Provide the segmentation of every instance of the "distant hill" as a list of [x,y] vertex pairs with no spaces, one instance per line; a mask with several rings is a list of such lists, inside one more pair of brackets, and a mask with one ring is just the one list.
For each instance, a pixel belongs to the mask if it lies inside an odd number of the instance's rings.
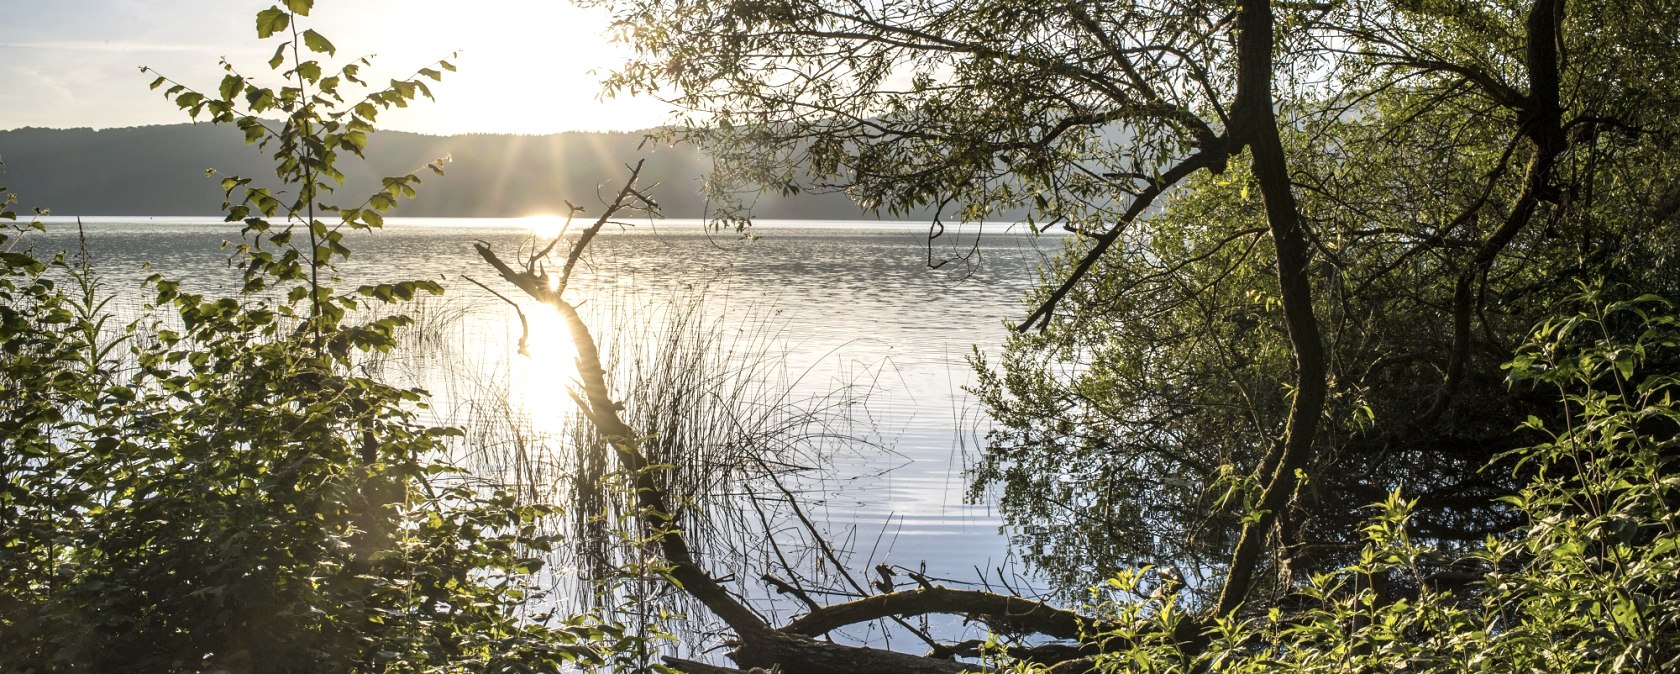
[[[566,199],[587,207],[596,204],[599,184],[614,185],[626,175],[625,165],[646,156],[643,184],[660,183],[654,193],[668,217],[701,217],[707,207],[699,193],[699,181],[710,162],[688,146],[637,150],[642,134],[573,132],[541,136],[489,135],[434,136],[382,130],[371,138],[366,161],[340,161],[349,180],[338,190],[345,204],[375,188],[379,177],[412,172],[441,155],[453,157],[442,178],[428,175],[417,200],[399,205],[396,215],[509,217],[564,212]],[[207,124],[180,124],[98,130],[26,128],[0,132],[0,184],[19,195],[22,208],[47,207],[56,215],[219,215],[222,197],[217,178],[205,178],[205,169],[262,180],[273,175],[263,151],[245,143],[238,129]],[[755,216],[766,218],[855,219],[870,217],[842,196],[829,194],[783,198],[766,196],[755,205]]]

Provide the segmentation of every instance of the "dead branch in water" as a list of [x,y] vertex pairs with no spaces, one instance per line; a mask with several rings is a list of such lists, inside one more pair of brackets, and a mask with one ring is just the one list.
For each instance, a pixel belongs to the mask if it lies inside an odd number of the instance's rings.
[[[975,644],[934,644],[930,655],[919,655],[819,641],[816,637],[850,625],[938,613],[959,615],[982,621],[998,632],[1016,635],[1041,634],[1074,641],[1090,631],[1091,623],[1079,614],[1016,596],[922,584],[914,589],[874,595],[822,607],[805,595],[810,612],[784,625],[774,627],[710,574],[690,546],[664,489],[659,485],[641,448],[647,436],[623,420],[622,405],[613,400],[595,339],[574,305],[564,298],[574,266],[589,244],[614,215],[628,210],[655,212],[658,205],[635,187],[643,165],[638,161],[613,201],[570,247],[560,277],[551,278],[539,259],[527,259],[515,267],[506,263],[484,241],[474,244],[478,253],[507,282],[554,309],[563,320],[576,349],[582,391],[572,396],[634,479],[634,494],[642,533],[658,547],[672,582],[732,629],[737,642],[729,657],[744,668],[778,668],[786,672],[952,674],[980,669],[977,665],[955,661],[952,656],[976,654]],[[679,671],[706,674],[743,671],[670,657],[666,663]],[[1083,651],[1077,646],[1047,651],[1066,654],[1051,660],[1071,660]]]

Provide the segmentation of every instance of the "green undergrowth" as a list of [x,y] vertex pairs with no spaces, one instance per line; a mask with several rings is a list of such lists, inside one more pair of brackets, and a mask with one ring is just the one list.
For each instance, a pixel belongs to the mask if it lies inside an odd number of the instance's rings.
[[[1402,486],[1373,508],[1357,563],[1301,581],[1288,598],[1258,615],[1240,614],[1212,625],[1205,647],[1176,638],[1182,622],[1193,619],[1167,575],[1151,569],[1121,575],[1097,590],[1098,612],[1112,628],[1090,637],[1103,647],[1093,666],[1102,673],[1187,672],[1270,673],[1293,672],[1674,672],[1680,665],[1680,477],[1673,464],[1680,455],[1680,382],[1674,366],[1680,357],[1680,322],[1671,303],[1657,296],[1620,297],[1614,289],[1588,288],[1536,329],[1507,366],[1511,385],[1553,391],[1563,425],[1548,425],[1534,415],[1522,430],[1544,440],[1507,456],[1489,470],[1514,470],[1525,486],[1501,502],[1521,515],[1523,527],[1487,539],[1468,554],[1453,554],[1416,542],[1407,529],[1413,506]],[[1014,672],[1042,670],[1002,659]]]
[[[0,244],[0,630],[0,670],[11,672],[496,672],[635,669],[649,630],[630,632],[587,616],[556,615],[540,589],[542,559],[560,540],[540,524],[557,509],[525,500],[446,461],[461,430],[424,423],[428,394],[371,377],[359,363],[399,347],[398,334],[414,323],[402,308],[442,287],[425,279],[336,288],[353,230],[377,230],[396,201],[413,196],[426,171],[386,178],[377,193],[344,199],[335,194],[340,157],[360,156],[379,113],[431,95],[426,85],[454,68],[443,60],[380,87],[363,80],[369,59],[341,60],[329,39],[303,26],[313,3],[291,0],[258,13],[256,30],[275,50],[266,74],[248,75],[229,62],[218,86],[202,92],[159,75],[152,86],[192,117],[235,126],[273,158],[272,177],[218,176],[227,220],[242,227],[229,262],[244,271],[242,292],[209,296],[159,273],[142,288],[107,289],[84,256],[32,251],[33,234],[45,227],[5,209]],[[140,319],[120,322],[109,308],[116,295],[150,297]]]

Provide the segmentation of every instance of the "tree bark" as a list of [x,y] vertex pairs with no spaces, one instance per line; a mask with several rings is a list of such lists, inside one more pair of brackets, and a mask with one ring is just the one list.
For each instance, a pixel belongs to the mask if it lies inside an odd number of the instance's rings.
[[789,623],[782,631],[809,636],[818,636],[841,627],[893,616],[907,617],[935,613],[955,614],[973,616],[996,625],[1008,625],[1017,634],[1034,632],[1063,639],[1078,639],[1090,629],[1089,621],[1075,613],[1023,598],[978,591],[953,589],[938,586],[879,595],[821,608]]
[[1313,293],[1309,275],[1310,247],[1297,208],[1273,103],[1273,18],[1269,0],[1242,0],[1237,26],[1238,87],[1232,118],[1234,138],[1250,148],[1254,174],[1259,185],[1276,254],[1280,297],[1295,366],[1293,399],[1283,434],[1259,466],[1258,474],[1265,482],[1254,516],[1242,529],[1215,612],[1227,616],[1240,606],[1249,593],[1266,540],[1299,482],[1297,474],[1308,465],[1327,389],[1325,354],[1313,305]]
[[1565,0],[1536,0],[1526,19],[1527,40],[1525,58],[1528,74],[1528,91],[1516,104],[1522,123],[1521,132],[1533,147],[1524,175],[1520,192],[1505,220],[1479,247],[1468,268],[1462,271],[1456,283],[1452,307],[1452,339],[1442,393],[1424,418],[1434,418],[1443,410],[1459,387],[1470,360],[1471,323],[1475,307],[1475,286],[1478,279],[1488,271],[1501,253],[1531,221],[1541,202],[1549,197],[1553,173],[1558,157],[1568,149],[1568,139],[1562,128],[1561,91],[1561,26],[1566,10]]

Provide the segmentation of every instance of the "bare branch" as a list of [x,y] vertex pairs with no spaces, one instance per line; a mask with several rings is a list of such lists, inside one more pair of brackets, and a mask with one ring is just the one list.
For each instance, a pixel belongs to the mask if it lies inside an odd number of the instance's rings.
[[1092,630],[1092,622],[1076,613],[1024,598],[980,591],[955,589],[936,586],[872,596],[819,609],[790,623],[783,631],[810,636],[817,636],[842,627],[892,616],[907,617],[938,613],[973,616],[998,628],[1022,634],[1037,633],[1064,639],[1077,639]]

